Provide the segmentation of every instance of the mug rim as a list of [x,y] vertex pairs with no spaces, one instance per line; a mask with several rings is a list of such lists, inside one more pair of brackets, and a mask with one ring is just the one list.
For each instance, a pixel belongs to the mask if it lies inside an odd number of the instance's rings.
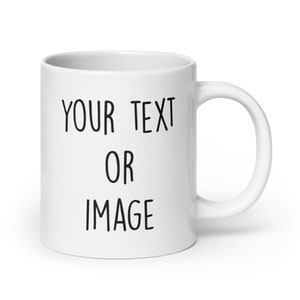
[[[169,52],[153,51],[118,50],[96,50],[94,51],[74,51],[62,52],[49,55],[44,58],[41,63],[41,67],[49,68],[56,71],[97,73],[104,74],[115,74],[158,73],[179,71],[197,65],[191,57],[181,54]],[[72,65],[71,59],[78,58],[85,59],[93,57],[96,59],[102,57],[100,56],[108,58],[113,56],[120,59],[122,56],[124,60],[128,60],[129,57],[137,59],[139,57],[141,63],[141,56],[145,64],[147,61],[148,67],[139,65],[137,68],[124,67],[96,67],[90,62],[89,66],[85,67],[76,66],[76,60],[74,65]],[[165,62],[163,63],[158,61],[164,58]],[[69,63],[65,61],[69,59]],[[111,59],[109,63],[113,63]],[[158,66],[154,66],[155,62]],[[149,60],[152,59],[152,64]],[[134,64],[138,65],[137,62]]]

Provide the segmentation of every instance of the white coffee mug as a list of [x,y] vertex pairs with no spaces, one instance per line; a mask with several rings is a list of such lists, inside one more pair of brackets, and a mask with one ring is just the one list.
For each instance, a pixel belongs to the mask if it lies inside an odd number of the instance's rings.
[[[271,167],[271,135],[267,120],[261,108],[250,95],[238,87],[223,82],[196,82],[196,65],[193,59],[182,55],[156,52],[97,51],[65,53],[49,56],[43,60],[41,70],[42,74],[41,145],[42,150],[41,227],[42,242],[49,248],[64,253],[81,256],[103,258],[134,258],[164,255],[184,250],[194,244],[197,238],[197,219],[233,216],[244,211],[254,204],[264,189]],[[253,121],[256,132],[257,151],[256,166],[251,180],[244,192],[236,198],[226,202],[218,203],[197,196],[196,187],[196,111],[201,104],[213,98],[229,98],[242,104],[248,111]]]

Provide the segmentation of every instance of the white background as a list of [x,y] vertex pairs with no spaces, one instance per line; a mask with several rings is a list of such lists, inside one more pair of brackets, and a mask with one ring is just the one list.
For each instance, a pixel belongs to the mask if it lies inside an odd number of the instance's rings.
[[[1,238],[0,251],[1,299],[190,299],[299,299],[300,241],[299,157],[300,59],[299,29],[300,23],[298,1],[229,0],[183,1],[131,1],[62,1],[2,1],[0,5],[0,80],[0,128],[1,132],[0,153],[0,228]],[[273,137],[274,156],[270,179],[258,203],[246,213],[231,219],[199,222],[199,241],[193,248],[177,254],[158,258],[139,260],[101,260],[80,258],[59,254],[46,249],[39,243],[39,87],[39,61],[48,54],[65,51],[98,50],[156,50],[183,53],[194,58],[198,65],[198,80],[219,80],[233,83],[249,91],[262,106],[269,120]],[[219,201],[229,199],[241,192],[250,178],[255,159],[255,139],[253,125],[245,110],[237,104],[222,98],[202,105],[198,112],[198,191],[202,196]]]

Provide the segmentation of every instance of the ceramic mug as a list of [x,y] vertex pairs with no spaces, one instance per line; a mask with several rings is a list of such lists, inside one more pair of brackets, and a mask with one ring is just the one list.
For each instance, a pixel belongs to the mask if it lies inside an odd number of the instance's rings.
[[[264,189],[271,167],[271,134],[265,114],[255,100],[247,93],[238,87],[222,82],[196,82],[196,65],[193,59],[182,55],[156,52],[96,51],[66,53],[49,56],[42,61],[41,72],[41,212],[41,233],[42,243],[51,249],[64,253],[87,257],[106,258],[134,258],[164,255],[184,250],[194,244],[197,238],[197,219],[202,218],[213,218],[233,216],[246,210],[256,201]],[[247,109],[255,126],[257,148],[255,169],[251,180],[244,192],[236,198],[222,203],[206,200],[198,196],[196,190],[196,111],[201,104],[213,98],[227,98],[237,101]]]

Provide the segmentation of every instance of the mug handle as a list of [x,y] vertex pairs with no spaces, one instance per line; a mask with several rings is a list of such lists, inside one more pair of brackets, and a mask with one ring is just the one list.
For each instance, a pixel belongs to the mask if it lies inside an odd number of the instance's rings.
[[226,98],[236,101],[244,106],[250,115],[255,127],[256,139],[256,160],[255,169],[248,185],[242,193],[234,199],[223,202],[216,202],[208,200],[198,196],[197,207],[198,218],[216,218],[232,216],[243,212],[252,206],[256,201],[258,199],[264,188],[268,178],[271,166],[272,154],[272,145],[270,128],[266,117],[262,109],[256,101],[246,92],[240,88],[231,84],[220,82],[198,82],[196,88],[196,98],[197,108],[202,104],[209,100],[216,98]]

